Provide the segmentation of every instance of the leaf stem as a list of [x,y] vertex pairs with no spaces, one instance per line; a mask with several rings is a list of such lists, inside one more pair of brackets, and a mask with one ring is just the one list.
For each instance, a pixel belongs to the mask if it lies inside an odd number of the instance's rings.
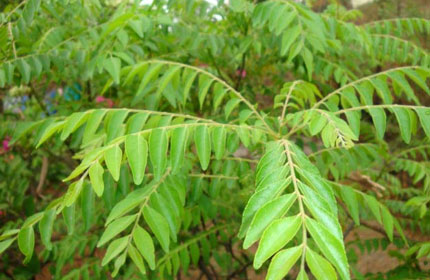
[[[302,82],[301,80],[297,80],[296,82],[295,80],[289,89],[289,91],[286,97],[286,99],[284,103],[282,112],[280,120],[280,126],[282,126],[284,122],[284,120],[286,113],[288,103],[293,91],[296,86],[297,85],[301,82]],[[281,130],[281,127],[278,129]]]
[[208,76],[212,79],[216,81],[221,84],[235,95],[250,108],[253,113],[262,121],[264,125],[268,130],[274,132],[272,133],[276,134],[270,127],[262,116],[258,112],[255,108],[247,99],[242,96],[242,94],[231,86],[221,79],[209,72],[200,68],[182,63],[177,62],[160,60],[155,59],[153,60],[149,60],[144,62],[147,63],[160,63],[168,65],[177,65],[182,67],[191,69],[199,73],[202,73]]
[[157,183],[153,186],[151,191],[149,192],[144,200],[141,205],[139,210],[137,214],[137,217],[134,224],[130,234],[129,236],[129,240],[128,244],[130,244],[132,236],[134,231],[137,227],[140,220],[141,215],[142,217],[142,212],[144,208],[147,204],[152,194],[157,191],[158,187],[162,184],[170,173],[170,168],[167,168],[166,172],[163,175]]
[[375,77],[387,74],[388,73],[405,69],[418,69],[423,67],[417,66],[407,66],[405,67],[401,67],[393,68],[368,76],[362,78],[347,84],[330,93],[323,98],[318,102],[314,104],[314,106],[310,109],[316,109],[332,96],[337,94],[341,94],[341,91],[345,89],[346,88],[353,86],[364,81],[369,80]]
[[288,163],[290,170],[291,178],[294,188],[294,192],[297,196],[297,197],[299,204],[299,209],[302,222],[302,243],[303,249],[301,261],[301,269],[304,269],[306,249],[307,240],[306,225],[305,221],[306,216],[303,204],[303,197],[299,190],[298,184],[298,180],[295,173],[295,166],[292,159],[292,152],[289,147],[289,142],[285,140],[282,140],[287,158]]

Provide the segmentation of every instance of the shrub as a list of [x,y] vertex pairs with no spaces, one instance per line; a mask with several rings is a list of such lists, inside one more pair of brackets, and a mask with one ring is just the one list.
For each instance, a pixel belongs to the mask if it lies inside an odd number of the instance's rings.
[[[203,1],[156,1],[150,5],[129,1],[117,4],[106,1],[49,1],[30,0],[6,7],[0,18],[1,50],[0,81],[2,100],[10,105],[13,95],[25,106],[17,109],[23,117],[3,116],[7,128],[2,134],[13,134],[4,147],[5,154],[24,150],[32,154],[16,153],[17,165],[24,169],[15,171],[6,160],[2,166],[12,185],[19,185],[14,181],[28,180],[20,190],[29,196],[14,204],[28,208],[28,201],[38,201],[26,214],[7,218],[0,239],[0,252],[19,250],[24,256],[24,263],[34,263],[37,254],[56,278],[105,277],[108,268],[113,276],[167,279],[198,269],[210,280],[215,273],[227,279],[243,277],[251,263],[255,270],[264,271],[267,279],[281,279],[289,275],[298,279],[348,279],[362,276],[355,266],[353,245],[363,246],[364,240],[345,244],[344,238],[353,227],[362,225],[383,233],[386,241],[395,242],[399,249],[412,245],[406,256],[398,255],[409,277],[427,274],[418,268],[416,259],[430,254],[430,246],[403,235],[403,228],[413,229],[417,225],[424,234],[428,227],[427,203],[430,180],[428,162],[430,127],[430,109],[422,104],[428,103],[429,55],[418,39],[430,32],[430,20],[416,18],[399,18],[358,25],[354,23],[360,12],[332,4],[321,14],[293,1],[266,1],[259,3],[236,0],[228,4],[211,5]],[[37,190],[29,192],[33,166],[45,166]],[[3,186],[5,194],[17,191],[7,181]],[[72,265],[77,254],[82,257],[82,266]],[[47,173],[50,191],[42,191]],[[13,259],[3,255],[4,264]]]

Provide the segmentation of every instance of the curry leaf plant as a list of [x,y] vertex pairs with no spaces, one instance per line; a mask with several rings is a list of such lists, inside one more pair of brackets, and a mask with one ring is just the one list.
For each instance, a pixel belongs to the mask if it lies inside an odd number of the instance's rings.
[[[35,213],[0,231],[0,254],[20,250],[25,264],[38,255],[60,263],[55,275],[60,279],[77,279],[88,274],[100,275],[101,266],[109,269],[113,277],[138,277],[142,279],[170,279],[200,271],[209,278],[217,272],[224,279],[241,279],[249,268],[265,274],[266,279],[351,279],[358,271],[350,259],[344,237],[352,227],[370,224],[380,230],[389,242],[400,241],[410,256],[423,257],[429,254],[429,243],[416,243],[402,233],[409,226],[393,200],[421,213],[410,218],[418,224],[426,217],[430,186],[428,166],[430,127],[429,89],[430,57],[418,38],[430,35],[430,19],[404,18],[356,24],[344,8],[334,15],[332,6],[318,13],[309,6],[290,0],[249,1],[239,0],[210,4],[204,1],[154,1],[151,5],[135,1],[68,0],[54,1],[27,0],[8,6],[0,15],[0,92],[6,96],[14,88],[27,89],[33,101],[40,106],[34,114],[5,120],[14,127],[12,143],[17,146],[30,142],[30,150],[47,150],[55,146],[56,159],[72,157],[74,165],[69,166],[58,191],[51,195]],[[60,85],[81,84],[81,98],[48,115],[42,99],[49,83]],[[84,254],[84,268],[74,268],[67,276],[61,269],[67,261],[60,254],[66,243],[87,237],[80,250],[98,252],[96,260]],[[401,172],[410,178],[407,194],[395,176]],[[113,100],[113,106],[96,103],[96,98]]]

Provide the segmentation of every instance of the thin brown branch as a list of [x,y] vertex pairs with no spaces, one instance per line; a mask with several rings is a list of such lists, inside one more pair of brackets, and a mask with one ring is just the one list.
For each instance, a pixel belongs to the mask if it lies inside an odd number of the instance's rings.
[[42,160],[42,164],[39,181],[38,185],[36,189],[36,194],[40,197],[42,197],[42,194],[41,194],[43,186],[45,182],[49,164],[48,157],[44,156],[43,156]]

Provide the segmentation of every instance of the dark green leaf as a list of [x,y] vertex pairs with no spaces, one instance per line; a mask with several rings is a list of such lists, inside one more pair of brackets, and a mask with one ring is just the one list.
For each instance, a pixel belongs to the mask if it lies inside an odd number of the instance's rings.
[[209,164],[211,152],[211,146],[210,135],[208,127],[205,125],[201,125],[196,127],[194,137],[195,145],[196,143],[197,154],[200,161],[201,167],[204,171],[207,169]]
[[131,170],[133,176],[133,180],[136,185],[140,185],[143,180],[147,162],[148,152],[148,145],[146,141],[141,134],[133,134],[131,135],[127,135],[125,141],[125,150]]

